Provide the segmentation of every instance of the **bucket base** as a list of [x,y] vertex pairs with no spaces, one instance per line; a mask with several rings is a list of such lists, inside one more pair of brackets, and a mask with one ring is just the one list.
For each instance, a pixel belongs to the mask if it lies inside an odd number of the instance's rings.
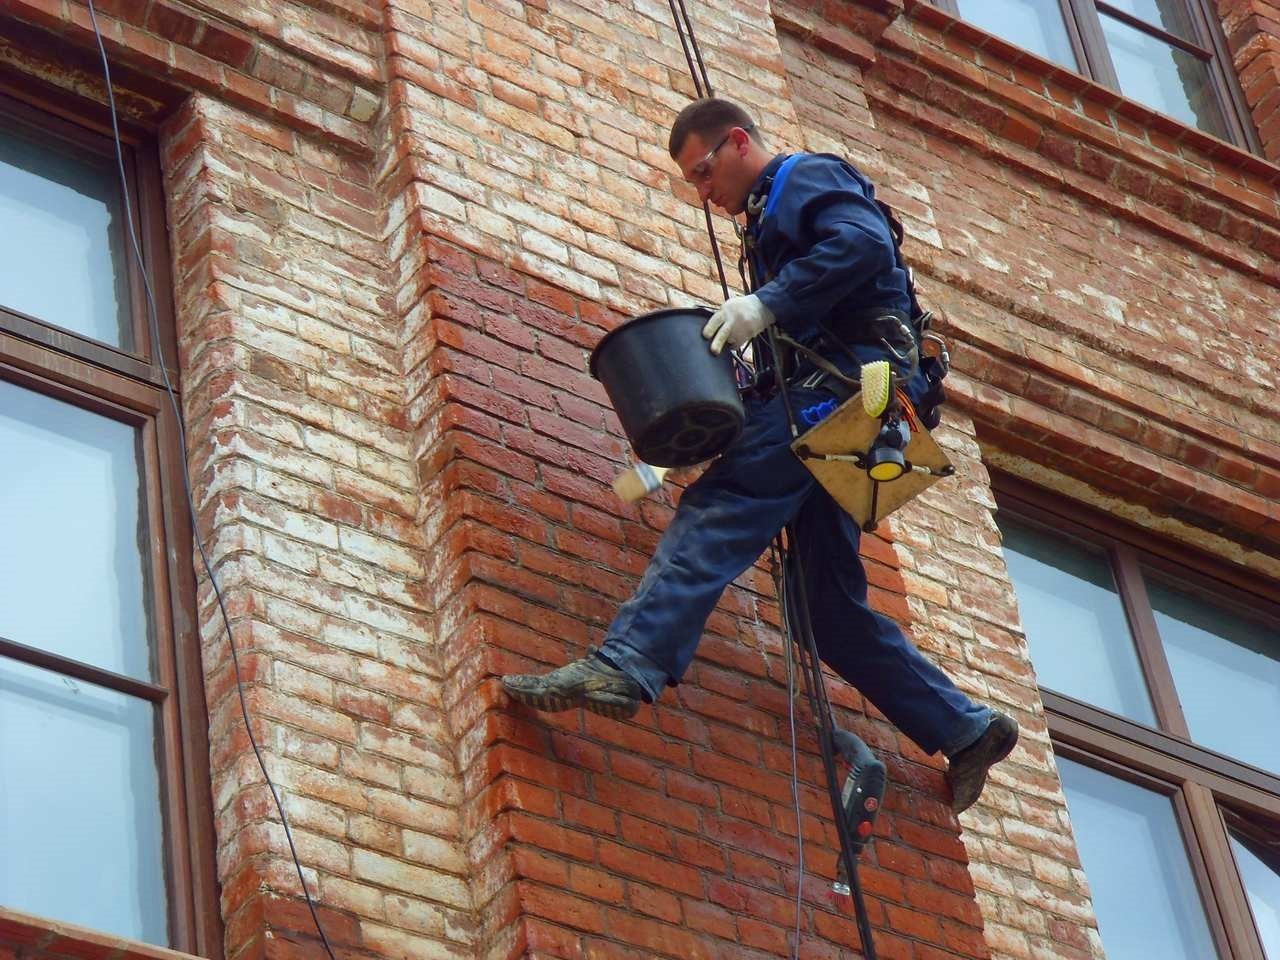
[[746,418],[730,353],[713,355],[701,333],[712,310],[700,307],[666,309],[634,318],[605,335],[592,352],[589,370],[604,386],[623,429],[640,460],[655,466],[686,467],[707,461],[724,452],[740,434]]
[[655,466],[672,467],[692,466],[712,458],[725,450],[740,433],[742,426],[740,410],[713,403],[691,403],[669,413],[647,427],[634,443],[638,459]]

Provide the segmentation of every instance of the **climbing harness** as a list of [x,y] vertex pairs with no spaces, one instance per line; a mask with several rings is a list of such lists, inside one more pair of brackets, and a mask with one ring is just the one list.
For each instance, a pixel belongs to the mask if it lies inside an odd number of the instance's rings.
[[[816,369],[800,385],[813,388],[828,380],[845,396],[843,404],[810,406],[800,412],[800,421],[790,415],[794,452],[842,508],[852,515],[864,531],[874,531],[880,520],[938,480],[954,473],[953,465],[927,431],[941,422],[939,408],[945,397],[942,381],[949,370],[949,357],[942,339],[928,330],[934,315],[919,306],[912,272],[901,255],[902,226],[887,204],[875,199],[893,241],[895,264],[906,273],[910,313],[884,310],[847,318],[835,332],[823,323],[821,341],[856,363],[850,344],[875,344],[909,369],[918,368],[926,384],[918,408],[897,385],[888,360],[862,365],[860,376],[850,376],[812,347],[779,330],[769,329],[772,356],[782,368],[771,377],[757,366],[756,380],[773,384],[787,379],[792,364],[782,360],[801,358]],[[806,154],[792,154],[748,199],[749,226],[744,230],[740,269],[745,265],[755,290],[774,276],[771,268],[758,256],[758,240],[783,193],[792,169]],[[938,352],[923,353],[924,343],[934,344]]]

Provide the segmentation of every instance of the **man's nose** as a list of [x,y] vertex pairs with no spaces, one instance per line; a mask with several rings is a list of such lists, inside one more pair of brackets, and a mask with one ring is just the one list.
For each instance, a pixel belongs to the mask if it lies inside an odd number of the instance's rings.
[[711,187],[709,181],[705,180],[700,182],[696,185],[700,201],[705,203],[709,199]]

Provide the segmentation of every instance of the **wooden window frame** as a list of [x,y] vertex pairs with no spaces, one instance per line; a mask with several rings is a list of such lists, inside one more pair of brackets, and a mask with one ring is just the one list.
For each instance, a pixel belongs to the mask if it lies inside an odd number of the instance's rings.
[[[161,353],[168,361],[169,377],[177,389],[176,349],[161,172],[150,135],[126,123],[121,127],[130,209],[144,261],[140,264],[126,235],[124,244],[130,278],[133,350],[124,350],[42,322],[37,318],[0,308],[0,379],[138,428],[143,507],[150,543],[146,566],[155,670],[153,681],[131,678],[0,636],[0,655],[149,701],[157,708],[156,741],[171,949],[210,958],[222,958],[224,949],[217,877],[209,762],[208,724],[196,609],[191,530],[184,484],[180,430],[159,363]],[[62,101],[21,101],[0,92],[0,123],[38,132],[116,161],[109,128],[74,122],[75,108]],[[161,341],[152,343],[142,268],[151,280]]]
[[[124,249],[129,274],[130,326],[135,348],[126,350],[41,321],[38,317],[29,316],[0,306],[0,330],[56,351],[162,388],[163,381],[149,332],[148,306],[139,263],[126,234]],[[155,253],[167,250],[167,234],[160,167],[145,133],[126,124],[121,127],[123,154],[133,221],[155,297],[161,337],[160,349],[168,361],[171,380],[177,381],[172,295],[169,286],[167,257],[158,260]],[[114,169],[117,157],[109,126],[104,132],[68,119],[64,108],[55,114],[50,103],[26,103],[0,92],[0,122],[31,130],[44,137],[58,139],[75,148],[108,160]]]
[[1110,774],[1171,797],[1214,942],[1224,960],[1266,960],[1227,833],[1227,820],[1233,818],[1273,840],[1280,836],[1280,777],[1192,742],[1154,622],[1141,571],[1144,567],[1170,580],[1204,590],[1228,607],[1243,609],[1280,629],[1280,609],[1257,577],[1124,524],[1118,520],[999,473],[992,472],[998,512],[1054,535],[1084,542],[1106,553],[1138,652],[1142,672],[1153,700],[1159,730],[1048,689],[1041,692],[1054,751]]
[[[1194,40],[1187,40],[1121,10],[1104,0],[1057,0],[1081,74],[1124,96],[1103,31],[1100,12],[1145,34],[1184,51],[1207,63],[1211,86],[1222,113],[1230,141],[1258,155],[1263,151],[1235,71],[1230,66],[1232,60],[1214,12],[1206,0],[1183,0],[1195,35]],[[957,0],[928,0],[934,5],[962,20]]]

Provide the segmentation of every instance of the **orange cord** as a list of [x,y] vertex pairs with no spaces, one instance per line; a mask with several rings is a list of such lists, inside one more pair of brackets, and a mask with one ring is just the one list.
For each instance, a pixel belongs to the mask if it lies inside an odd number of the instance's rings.
[[897,389],[896,393],[909,427],[913,433],[917,432],[921,429],[919,423],[917,414],[912,403],[903,390]]

